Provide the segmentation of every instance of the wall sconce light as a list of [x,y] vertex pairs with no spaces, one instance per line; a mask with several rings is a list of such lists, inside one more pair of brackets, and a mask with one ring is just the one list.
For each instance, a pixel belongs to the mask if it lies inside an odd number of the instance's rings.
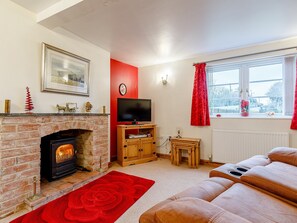
[[168,75],[166,75],[166,79],[162,77],[162,84],[165,85],[167,84],[167,81]]

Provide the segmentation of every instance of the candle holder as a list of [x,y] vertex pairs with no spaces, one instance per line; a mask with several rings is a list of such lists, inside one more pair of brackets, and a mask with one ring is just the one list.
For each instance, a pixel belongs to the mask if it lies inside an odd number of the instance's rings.
[[7,99],[5,101],[5,108],[4,112],[6,113],[10,113],[10,111],[11,101]]

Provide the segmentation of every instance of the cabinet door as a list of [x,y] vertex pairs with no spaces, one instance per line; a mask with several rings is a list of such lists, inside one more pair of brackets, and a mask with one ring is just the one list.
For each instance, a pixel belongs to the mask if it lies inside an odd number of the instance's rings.
[[135,139],[136,140],[126,140],[126,145],[127,145],[124,150],[124,161],[128,161],[135,160],[140,158],[140,153],[139,148],[140,150],[140,144],[139,140]]
[[143,158],[152,157],[154,155],[155,151],[155,144],[153,144],[153,140],[151,139],[143,139],[141,143],[141,157]]

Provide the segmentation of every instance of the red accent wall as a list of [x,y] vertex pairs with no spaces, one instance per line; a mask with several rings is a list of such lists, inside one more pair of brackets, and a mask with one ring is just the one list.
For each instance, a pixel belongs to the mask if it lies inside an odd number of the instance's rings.
[[[110,65],[110,153],[111,161],[116,160],[117,154],[117,127],[116,129],[117,123],[117,98],[138,98],[138,68],[115,60],[111,58]],[[127,88],[127,92],[123,97],[119,92],[119,86],[123,82]]]

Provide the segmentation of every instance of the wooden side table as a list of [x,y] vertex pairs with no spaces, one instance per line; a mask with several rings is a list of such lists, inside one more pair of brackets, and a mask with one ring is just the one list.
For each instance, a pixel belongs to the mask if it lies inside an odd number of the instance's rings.
[[172,138],[171,141],[171,163],[175,165],[179,166],[182,156],[181,157],[182,150],[187,150],[188,152],[188,166],[191,168],[198,168],[200,159],[200,143],[201,139],[193,138]]

